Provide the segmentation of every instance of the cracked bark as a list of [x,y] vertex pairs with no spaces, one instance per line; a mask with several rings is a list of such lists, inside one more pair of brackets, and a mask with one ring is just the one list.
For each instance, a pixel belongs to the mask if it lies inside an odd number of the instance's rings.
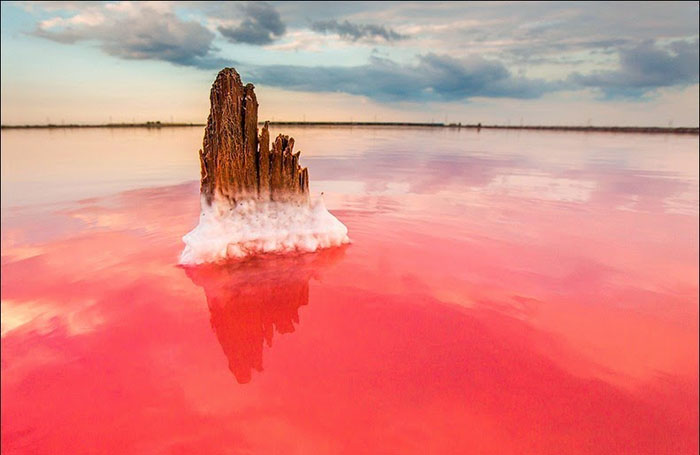
[[258,136],[257,119],[258,106],[253,84],[243,85],[239,75],[234,68],[225,68],[219,72],[210,92],[211,107],[203,141],[203,147],[199,152],[201,168],[201,192],[209,205],[216,196],[234,203],[247,199],[281,201],[308,202],[308,170],[299,165],[299,152],[293,153],[294,139],[280,134],[270,146],[269,127],[266,121]]

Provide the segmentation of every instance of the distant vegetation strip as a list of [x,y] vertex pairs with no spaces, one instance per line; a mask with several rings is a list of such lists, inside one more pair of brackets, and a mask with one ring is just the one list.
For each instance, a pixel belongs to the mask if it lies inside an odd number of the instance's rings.
[[310,122],[288,121],[272,121],[269,125],[292,126],[388,126],[423,127],[479,129],[500,129],[533,130],[567,131],[590,132],[644,133],[687,134],[699,134],[699,127],[619,127],[597,126],[531,126],[493,125],[450,123],[421,123],[399,122]]
[[153,122],[129,123],[86,124],[53,124],[31,125],[2,125],[0,128],[5,129],[44,129],[67,128],[156,128],[179,127],[205,126],[205,123],[166,123],[158,121]]
[[[620,127],[598,126],[533,126],[491,125],[451,123],[422,123],[400,122],[315,122],[293,121],[272,121],[269,125],[290,126],[373,126],[396,127],[416,127],[468,129],[499,129],[522,130],[570,131],[579,132],[598,132],[676,134],[693,134],[698,135],[700,131],[698,127]],[[82,124],[54,124],[32,125],[2,125],[1,129],[89,128],[157,128],[180,127],[204,127],[205,123],[167,123],[156,121],[155,122],[135,123]]]

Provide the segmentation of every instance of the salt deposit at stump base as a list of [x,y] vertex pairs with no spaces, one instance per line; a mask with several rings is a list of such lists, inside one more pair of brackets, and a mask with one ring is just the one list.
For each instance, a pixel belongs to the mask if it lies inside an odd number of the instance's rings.
[[233,205],[226,200],[214,200],[210,206],[202,197],[202,209],[198,226],[182,238],[186,245],[181,255],[179,263],[188,265],[222,261],[230,258],[239,258],[262,253],[309,252],[324,248],[339,246],[349,241],[347,228],[325,208],[321,197],[311,204],[288,202],[245,200]]
[[269,126],[266,122],[258,136],[257,101],[252,84],[243,85],[239,75],[233,68],[226,68],[219,72],[210,92],[211,107],[203,142],[203,149],[199,151],[201,170],[201,210],[199,224],[195,229],[183,237],[186,246],[180,257],[180,264],[197,264],[222,261],[228,258],[239,258],[261,253],[301,251],[307,252],[348,243],[347,228],[326,209],[321,198],[312,204],[309,197],[309,173],[299,163],[300,152],[294,153],[294,139],[280,134],[270,145]]

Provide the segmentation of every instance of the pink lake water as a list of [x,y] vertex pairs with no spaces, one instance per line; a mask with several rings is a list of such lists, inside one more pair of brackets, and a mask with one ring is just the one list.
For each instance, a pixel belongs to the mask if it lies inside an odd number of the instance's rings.
[[224,265],[184,268],[177,266],[183,235],[197,224],[200,128],[2,131],[2,454],[365,454],[623,454],[698,454],[698,136],[389,128],[284,128],[302,151],[302,164],[309,167],[313,196],[323,192],[327,208],[348,226],[352,245],[302,255],[270,256]]

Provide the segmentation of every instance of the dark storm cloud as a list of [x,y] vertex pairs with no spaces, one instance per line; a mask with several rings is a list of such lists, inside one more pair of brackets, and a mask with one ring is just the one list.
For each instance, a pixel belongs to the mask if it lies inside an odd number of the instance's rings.
[[329,20],[327,21],[320,21],[312,23],[311,29],[317,32],[328,34],[336,34],[345,40],[356,41],[362,39],[367,39],[371,40],[379,38],[388,41],[392,41],[406,39],[405,35],[400,34],[389,27],[370,24],[358,24],[352,23],[346,20],[342,22],[335,20]]
[[242,4],[240,8],[245,17],[239,25],[234,27],[219,26],[218,30],[224,37],[233,42],[260,45],[268,44],[284,35],[286,28],[278,12],[270,5],[266,3],[252,3]]
[[569,77],[570,81],[580,86],[600,88],[608,96],[639,96],[649,91],[662,87],[690,85],[698,82],[698,72],[699,60],[698,39],[693,42],[683,41],[675,41],[664,49],[649,41],[644,42],[632,48],[619,51],[619,68],[609,71],[600,71],[585,75],[574,73]]
[[210,56],[214,34],[198,22],[181,20],[171,12],[157,11],[148,7],[143,7],[135,11],[106,15],[103,20],[92,23],[66,21],[60,23],[55,27],[40,23],[32,33],[33,35],[58,42],[70,44],[88,40],[97,42],[104,52],[115,57],[132,60],[160,60],[182,65],[209,68],[219,65],[223,60]]
[[402,65],[387,59],[372,58],[368,64],[354,67],[321,66],[309,67],[286,65],[272,65],[248,68],[251,78],[262,84],[309,92],[340,92],[365,96],[382,101],[457,101],[479,96],[490,97],[535,98],[549,91],[559,89],[558,84],[544,81],[513,76],[502,63],[478,58],[474,58],[464,61],[436,54],[428,54],[419,57],[417,64]]

